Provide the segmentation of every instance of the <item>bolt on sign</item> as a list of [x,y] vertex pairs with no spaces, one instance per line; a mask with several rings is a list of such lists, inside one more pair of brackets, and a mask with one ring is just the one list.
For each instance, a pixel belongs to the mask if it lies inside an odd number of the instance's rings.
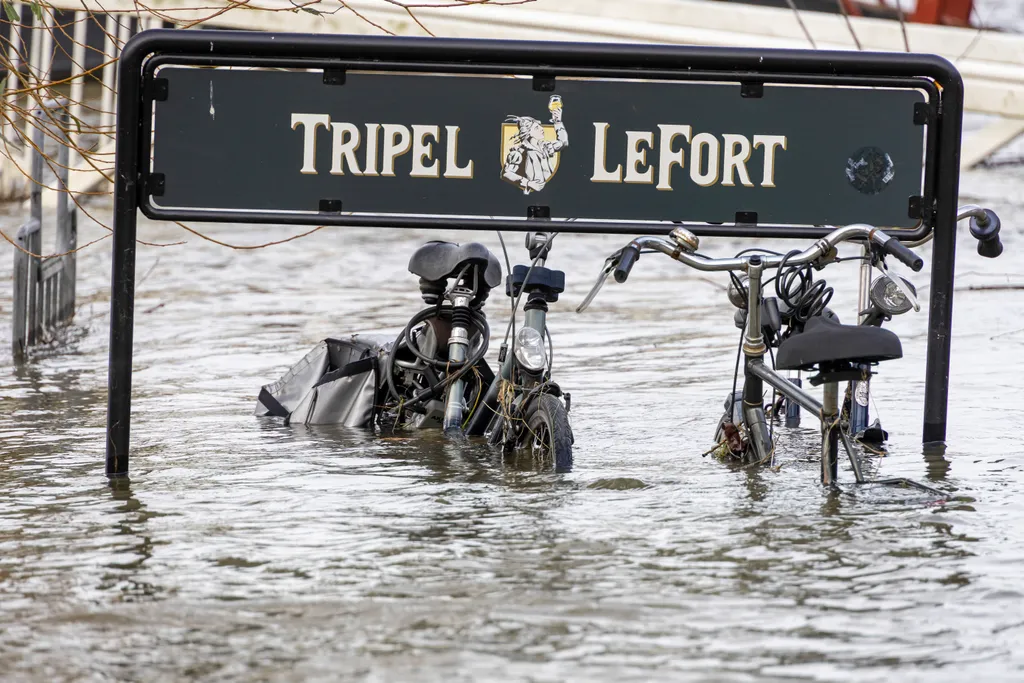
[[922,195],[926,195],[927,93],[925,89],[608,78],[540,78],[477,74],[244,70],[166,65],[156,70],[163,96],[154,105],[153,178],[146,212],[261,212],[293,217],[326,214],[420,217],[461,217],[522,219],[537,214],[556,219],[628,222],[732,223],[807,226],[864,223],[911,230],[921,222]]

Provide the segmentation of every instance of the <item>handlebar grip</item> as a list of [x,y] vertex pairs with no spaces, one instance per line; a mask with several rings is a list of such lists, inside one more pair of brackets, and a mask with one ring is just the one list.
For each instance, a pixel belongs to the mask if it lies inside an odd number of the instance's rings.
[[885,252],[893,256],[916,272],[922,270],[924,263],[923,259],[912,250],[904,245],[894,238],[891,237],[883,246]]
[[1003,252],[1003,246],[999,238],[999,233],[1001,226],[999,217],[991,210],[985,209],[985,219],[972,216],[970,223],[970,232],[978,241],[978,253],[982,256],[988,258],[996,258]]
[[615,282],[622,283],[626,281],[634,264],[639,257],[640,252],[638,248],[629,244],[623,250],[614,271]]

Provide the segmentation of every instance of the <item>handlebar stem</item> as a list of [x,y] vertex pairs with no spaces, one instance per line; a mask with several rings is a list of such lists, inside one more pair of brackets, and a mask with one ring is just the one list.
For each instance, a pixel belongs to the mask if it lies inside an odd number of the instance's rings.
[[747,321],[743,344],[743,352],[748,358],[762,356],[767,352],[761,327],[760,305],[761,299],[761,278],[764,267],[762,262],[764,258],[758,255],[752,255],[748,261],[747,267],[748,281],[747,285],[748,291]]

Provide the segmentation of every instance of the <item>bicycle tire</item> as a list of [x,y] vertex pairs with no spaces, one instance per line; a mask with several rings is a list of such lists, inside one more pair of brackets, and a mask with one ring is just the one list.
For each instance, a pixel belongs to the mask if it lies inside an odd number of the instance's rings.
[[540,457],[548,463],[552,463],[556,472],[567,472],[572,469],[573,461],[572,449],[573,437],[566,408],[556,397],[548,394],[542,394],[533,401],[526,418],[526,429],[522,431],[520,448],[529,448],[535,458]]

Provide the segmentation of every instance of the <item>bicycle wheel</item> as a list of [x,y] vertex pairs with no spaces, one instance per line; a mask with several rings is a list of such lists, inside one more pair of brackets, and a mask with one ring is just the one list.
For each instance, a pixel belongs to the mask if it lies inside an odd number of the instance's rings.
[[526,418],[527,429],[523,430],[521,447],[528,449],[535,460],[547,465],[553,463],[556,472],[566,472],[571,470],[573,462],[572,449],[573,438],[565,407],[557,398],[548,394],[542,394],[535,399]]

